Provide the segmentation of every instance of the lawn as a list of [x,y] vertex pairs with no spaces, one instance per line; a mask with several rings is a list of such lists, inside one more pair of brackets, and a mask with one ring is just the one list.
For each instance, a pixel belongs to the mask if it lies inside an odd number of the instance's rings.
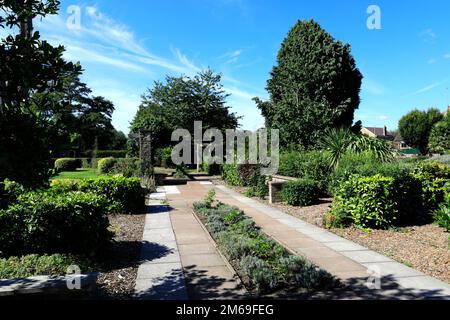
[[73,180],[84,179],[94,179],[103,176],[98,173],[97,169],[77,169],[77,171],[67,172],[62,172],[52,178],[52,180],[73,179]]

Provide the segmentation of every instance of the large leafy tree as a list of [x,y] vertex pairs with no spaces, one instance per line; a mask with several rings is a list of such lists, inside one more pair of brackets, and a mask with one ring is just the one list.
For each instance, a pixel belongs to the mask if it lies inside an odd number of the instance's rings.
[[413,110],[409,113],[400,119],[399,124],[399,130],[402,137],[406,143],[412,147],[419,149],[422,154],[427,154],[429,150],[428,149],[428,145],[430,134],[432,129],[435,124],[442,120],[443,116],[439,110],[433,108],[426,111]]
[[61,79],[67,74],[82,72],[79,67],[71,63],[66,62],[62,57],[64,50],[63,46],[54,47],[45,41],[41,40],[39,32],[33,31],[33,19],[57,13],[59,1],[55,0],[42,1],[38,0],[0,0],[0,28],[8,30],[8,35],[0,40],[0,179],[9,178],[30,186],[39,184],[47,180],[48,168],[48,161],[50,156],[46,131],[46,122],[33,110],[31,98],[34,94],[42,92],[53,92],[60,91],[62,87]]
[[434,125],[431,131],[429,139],[429,148],[431,152],[436,153],[442,153],[450,151],[450,113],[448,113],[444,119]]
[[192,77],[167,77],[165,83],[159,82],[155,82],[154,87],[149,89],[148,93],[143,96],[143,100],[135,117],[131,124],[131,132],[136,134],[140,130],[147,130],[151,132],[154,147],[158,147],[170,144],[171,132],[176,129],[186,129],[193,133],[194,121],[203,121],[203,129],[216,128],[220,130],[233,129],[238,126],[239,117],[230,111],[226,103],[227,96],[220,82],[221,76],[212,72],[211,70],[207,70]]
[[316,22],[311,21],[298,21],[285,38],[278,53],[277,62],[271,73],[267,86],[270,96],[270,101],[263,101],[255,99],[257,104],[266,120],[266,127],[280,129],[280,138],[282,146],[302,146],[308,148],[313,147],[321,136],[326,128],[337,127],[349,127],[353,124],[354,112],[358,107],[360,102],[359,94],[362,78],[360,71],[356,68],[355,61],[351,54],[350,45],[337,41]]

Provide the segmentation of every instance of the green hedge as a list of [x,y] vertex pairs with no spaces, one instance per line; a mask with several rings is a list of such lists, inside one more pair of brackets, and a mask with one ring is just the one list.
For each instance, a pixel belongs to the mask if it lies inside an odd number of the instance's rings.
[[143,187],[142,189],[140,179],[136,178],[114,177],[104,177],[96,179],[68,180],[56,180],[52,182],[53,189],[57,192],[79,191],[86,192],[91,192],[106,197],[108,204],[108,210],[117,213],[129,213],[134,214],[143,213],[145,209],[145,196],[147,192]]
[[54,164],[54,168],[56,172],[71,171],[76,171],[77,169],[82,167],[82,163],[81,159],[73,158],[61,158],[56,160]]
[[319,187],[322,193],[326,194],[329,181],[330,171],[330,166],[328,158],[328,153],[325,151],[312,151],[308,152],[296,151],[291,151],[289,152],[284,152],[280,154],[280,164],[278,172],[280,175],[298,178],[314,180],[317,181]]
[[111,173],[116,174],[120,174],[127,178],[134,177],[140,177],[141,175],[141,161],[137,158],[119,158],[121,159],[116,159],[116,160],[113,166],[112,171]]
[[93,156],[96,155],[96,158],[105,158],[110,157],[121,158],[125,158],[127,155],[127,150],[97,150],[95,153],[92,149],[82,153],[82,157],[89,158],[95,157]]
[[0,209],[4,209],[8,207],[8,206],[16,201],[19,196],[25,193],[25,188],[21,185],[18,183],[6,179],[5,181],[1,182],[0,183]]
[[108,229],[109,224],[107,216],[108,201],[105,197],[92,193],[73,192],[60,194],[50,191],[46,192],[34,192],[21,195],[14,204],[10,205],[7,209],[0,210],[0,251],[7,255],[20,255],[30,253],[74,253],[93,254],[100,251],[112,236]]
[[450,182],[448,182],[445,187],[445,195],[443,203],[440,205],[438,209],[436,209],[433,215],[434,222],[438,225],[444,228],[449,232],[450,232]]
[[309,179],[300,179],[293,181],[289,181],[283,184],[281,194],[282,200],[288,204],[294,206],[308,206],[317,203],[319,199],[320,194],[320,190],[316,181]]
[[437,162],[432,162],[426,161],[418,164],[413,172],[413,176],[418,179],[422,182],[422,197],[424,205],[428,211],[432,211],[438,208],[440,204],[444,201],[446,190],[446,185],[450,180],[450,168],[444,164]]
[[93,267],[93,263],[87,259],[79,256],[57,254],[49,255],[38,255],[34,254],[20,257],[10,257],[6,259],[0,259],[0,279],[14,279],[45,275],[48,276],[66,276],[69,267],[75,265],[79,267],[82,273],[87,273],[97,271]]
[[214,195],[209,194],[204,202],[194,203],[194,209],[206,222],[206,226],[213,237],[217,242],[221,251],[245,273],[249,280],[248,285],[260,292],[273,292],[278,289],[285,288],[328,289],[334,287],[336,283],[333,277],[325,271],[321,270],[303,258],[291,255],[285,248],[275,242],[262,232],[249,217],[237,208],[222,204],[212,205]]
[[114,167],[117,161],[117,159],[110,157],[108,158],[103,158],[98,161],[98,173],[101,174],[108,174],[112,173]]

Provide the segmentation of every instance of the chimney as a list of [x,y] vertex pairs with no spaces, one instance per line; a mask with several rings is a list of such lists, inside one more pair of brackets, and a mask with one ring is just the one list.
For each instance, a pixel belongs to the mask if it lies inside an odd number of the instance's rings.
[[388,135],[388,131],[386,126],[384,126],[383,131],[383,135],[386,136]]

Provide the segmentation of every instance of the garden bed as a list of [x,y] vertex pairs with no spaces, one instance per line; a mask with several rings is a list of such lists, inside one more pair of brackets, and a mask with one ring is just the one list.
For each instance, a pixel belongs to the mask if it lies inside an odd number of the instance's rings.
[[101,270],[98,276],[97,284],[98,286],[98,297],[106,299],[131,299],[134,292],[135,282],[140,259],[142,238],[145,220],[145,215],[113,215],[109,217],[110,224],[110,228],[115,234],[111,245],[102,259],[103,260]]
[[250,293],[255,296],[278,296],[288,293],[301,294],[337,288],[339,283],[332,275],[314,265],[302,257],[293,255],[287,250],[264,233],[255,225],[254,221],[237,208],[220,203],[213,204],[214,193],[209,193],[204,202],[194,203],[194,211],[216,242],[218,247],[233,267]]
[[[450,258],[449,235],[445,229],[432,224],[426,224],[426,225],[387,230],[376,230],[364,231],[356,227],[338,228],[332,228],[328,230],[342,237],[355,242],[377,252],[424,273],[437,278],[450,284]],[[323,228],[323,218],[330,210],[332,199],[322,199],[320,204],[304,207],[295,207],[280,203],[271,204],[267,201],[254,197],[253,199],[263,203],[307,222]],[[244,195],[247,188],[226,186]],[[223,181],[215,179],[214,183],[224,185]]]

